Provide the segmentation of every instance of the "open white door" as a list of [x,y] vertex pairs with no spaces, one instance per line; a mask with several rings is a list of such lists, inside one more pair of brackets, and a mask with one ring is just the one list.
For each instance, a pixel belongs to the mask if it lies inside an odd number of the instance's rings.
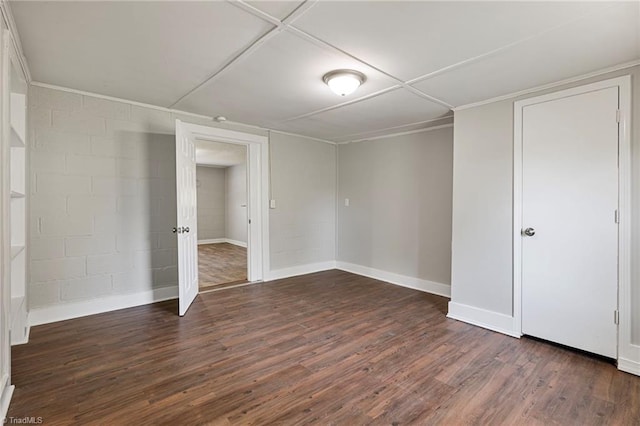
[[183,124],[180,120],[176,120],[176,143],[177,223],[174,231],[177,235],[178,259],[179,314],[181,317],[185,314],[198,293],[197,234],[197,214],[196,173],[196,154],[195,139],[192,134]]

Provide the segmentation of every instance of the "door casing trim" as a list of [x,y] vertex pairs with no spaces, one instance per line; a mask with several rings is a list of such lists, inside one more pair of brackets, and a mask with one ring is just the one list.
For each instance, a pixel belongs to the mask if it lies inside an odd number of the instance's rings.
[[248,175],[247,184],[247,212],[250,223],[248,231],[248,237],[249,247],[253,241],[253,246],[248,249],[248,278],[249,282],[263,281],[268,274],[269,256],[269,178],[268,137],[236,131],[182,122],[182,126],[188,131],[192,133],[196,139],[207,141],[243,145],[247,147],[247,171]]
[[522,336],[522,213],[523,153],[522,141],[523,122],[523,107],[613,87],[619,87],[619,101],[620,119],[618,131],[619,150],[618,154],[619,164],[618,210],[619,214],[618,239],[618,307],[619,313],[617,358],[627,358],[636,359],[631,341],[631,192],[631,75],[627,75],[525,99],[514,102],[513,188],[513,311],[515,334]]

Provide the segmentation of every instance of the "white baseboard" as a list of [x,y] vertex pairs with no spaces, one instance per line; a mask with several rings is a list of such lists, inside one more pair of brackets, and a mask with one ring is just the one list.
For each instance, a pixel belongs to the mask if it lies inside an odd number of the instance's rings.
[[11,346],[13,346],[27,344],[29,340],[30,330],[31,327],[29,321],[29,315],[27,318],[27,324],[28,324],[25,328],[24,334],[21,334],[20,338],[15,338],[13,332],[12,333],[12,337]]
[[11,321],[10,325],[11,335],[11,345],[27,344],[30,328],[29,325],[29,316],[25,296],[11,297]]
[[328,261],[326,262],[322,262],[302,265],[270,271],[264,281],[271,281],[290,277],[308,274],[323,271],[336,269],[336,261]]
[[640,376],[640,346],[632,344],[629,342],[625,343],[621,341],[621,346],[619,350],[618,364],[618,369],[625,372]]
[[618,358],[617,366],[619,370],[632,374],[640,376],[640,362],[626,359],[624,358]]
[[236,240],[230,239],[225,239],[225,242],[238,246],[246,248],[247,247],[247,243]]
[[5,387],[0,396],[0,418],[4,424],[8,410],[13,392],[14,392],[15,386],[11,385]]
[[247,247],[247,243],[236,240],[234,240],[226,238],[219,238],[215,239],[211,239],[199,240],[197,244],[199,245],[206,244],[210,244],[227,243],[242,247]]
[[214,244],[227,242],[225,238],[217,238],[215,239],[210,239],[198,240],[197,244],[199,245],[208,244]]
[[29,317],[30,322],[30,326],[46,324],[76,318],[133,307],[152,303],[177,298],[178,294],[178,287],[167,287],[131,294],[116,295],[79,302],[61,304],[49,307],[37,308],[31,309]]
[[338,261],[336,264],[337,269],[375,279],[397,285],[450,298],[451,294],[451,287],[448,285],[427,280],[402,275],[360,265]]
[[449,302],[449,308],[447,317],[481,327],[517,338],[521,338],[521,333],[515,331],[515,321],[513,316],[503,314],[463,304],[453,302]]

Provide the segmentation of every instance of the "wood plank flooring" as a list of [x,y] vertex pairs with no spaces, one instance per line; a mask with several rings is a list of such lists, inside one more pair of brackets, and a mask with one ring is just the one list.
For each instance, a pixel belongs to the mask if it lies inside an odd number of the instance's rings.
[[200,289],[210,289],[214,287],[218,288],[224,285],[234,285],[247,282],[247,249],[239,246],[228,243],[219,243],[215,244],[206,244],[198,245],[199,285]]
[[257,284],[200,295],[184,318],[178,318],[175,300],[32,328],[29,344],[13,348],[13,382],[17,386],[9,412],[9,417],[42,416],[45,424],[120,425],[274,424],[279,425],[317,424],[322,425],[406,424],[575,425],[640,425],[640,377],[620,372],[604,360],[531,339],[516,339],[446,318],[447,299],[338,271],[329,271],[263,284]]

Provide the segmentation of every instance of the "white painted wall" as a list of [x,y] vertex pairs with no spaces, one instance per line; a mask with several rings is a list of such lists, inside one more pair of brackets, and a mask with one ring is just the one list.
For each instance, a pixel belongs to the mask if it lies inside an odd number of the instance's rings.
[[225,178],[226,172],[225,168],[210,167],[204,166],[196,166],[197,192],[197,210],[198,232],[198,240],[216,239],[225,238],[225,224],[226,210],[225,189],[226,183]]
[[633,310],[632,343],[640,345],[640,247],[640,137],[638,131],[640,120],[640,66],[524,96],[455,112],[454,138],[453,223],[452,246],[452,301],[485,311],[483,315],[501,314],[512,315],[513,284],[512,279],[512,197],[513,101],[627,74],[632,74],[632,167],[633,171],[632,188],[632,296]]
[[270,236],[271,270],[279,270],[324,262],[335,261],[336,146],[301,137],[282,134],[273,132],[270,137],[271,151],[271,198],[276,200],[276,208],[270,210]]
[[[452,162],[453,131],[451,127],[378,140],[340,145],[338,149],[338,261],[450,286]],[[348,197],[350,206],[344,206]]]
[[456,112],[454,123],[454,143],[452,269],[452,301],[512,316],[512,189],[513,157],[512,102],[500,102],[477,108]]
[[248,228],[247,215],[247,172],[246,163],[225,168],[225,190],[226,198],[225,202],[226,208],[225,238],[247,244],[247,232]]

